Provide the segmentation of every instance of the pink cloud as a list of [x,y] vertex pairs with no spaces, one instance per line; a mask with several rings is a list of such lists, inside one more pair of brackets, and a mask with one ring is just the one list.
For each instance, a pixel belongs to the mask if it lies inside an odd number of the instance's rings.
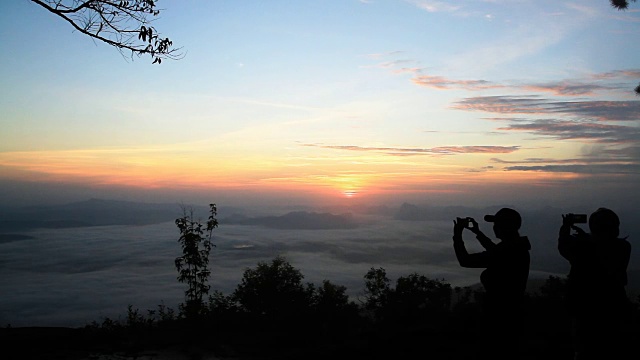
[[493,89],[498,88],[502,88],[505,86],[501,85],[495,84],[485,80],[457,80],[445,78],[446,77],[427,75],[421,75],[412,79],[413,83],[418,85],[437,89],[446,90],[456,88],[456,89],[477,90]]
[[520,149],[520,146],[448,146],[428,148],[409,148],[387,147],[366,147],[351,145],[333,145],[311,144],[302,144],[305,146],[340,150],[384,153],[388,155],[397,156],[432,155],[449,155],[460,154],[483,153],[511,153]]

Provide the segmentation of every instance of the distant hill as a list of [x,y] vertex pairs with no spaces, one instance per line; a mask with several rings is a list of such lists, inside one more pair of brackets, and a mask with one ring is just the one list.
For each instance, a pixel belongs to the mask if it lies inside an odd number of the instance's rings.
[[[165,222],[174,220],[182,215],[182,207],[178,204],[157,204],[95,199],[61,205],[45,206],[35,206],[15,208],[0,208],[0,232],[20,231],[38,228],[65,228],[112,225],[141,225]],[[208,210],[204,207],[194,207],[194,212],[206,218]]]
[[408,203],[403,203],[394,215],[395,220],[412,221],[432,221],[436,220],[449,221],[454,219],[457,217],[468,217],[466,216],[476,217],[476,220],[480,221],[483,214],[493,214],[503,206],[493,206],[485,208],[477,208],[461,206],[434,206],[422,205],[420,206]]
[[279,216],[248,217],[236,214],[222,219],[221,223],[229,224],[262,226],[277,229],[305,229],[309,230],[330,229],[349,229],[356,228],[358,225],[352,214],[348,213],[336,215],[329,213],[321,213],[301,211],[295,211]]

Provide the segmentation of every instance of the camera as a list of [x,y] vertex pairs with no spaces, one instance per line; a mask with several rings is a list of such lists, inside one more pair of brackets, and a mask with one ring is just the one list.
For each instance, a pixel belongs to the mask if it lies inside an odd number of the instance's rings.
[[465,228],[469,228],[469,226],[473,220],[474,219],[470,217],[466,217],[462,218],[458,217],[457,220],[458,224],[462,225]]
[[566,218],[573,224],[583,223],[587,223],[587,215],[585,214],[575,214],[569,213],[571,214],[566,214]]

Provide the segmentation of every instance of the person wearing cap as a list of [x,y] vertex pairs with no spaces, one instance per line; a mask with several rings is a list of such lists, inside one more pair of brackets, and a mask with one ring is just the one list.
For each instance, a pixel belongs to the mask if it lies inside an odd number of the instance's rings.
[[[471,218],[459,218],[454,221],[454,234],[453,238],[455,254],[460,265],[467,268],[484,268],[481,274],[480,279],[485,291],[485,297],[483,303],[487,329],[486,336],[496,339],[487,348],[486,358],[499,359],[505,358],[513,359],[518,357],[519,336],[523,329],[523,300],[529,273],[531,245],[527,237],[519,234],[522,221],[520,214],[515,210],[508,208],[503,208],[493,215],[484,216],[485,221],[493,223],[494,234],[500,241],[495,243],[480,230],[477,222]],[[467,229],[475,234],[478,241],[485,250],[478,253],[468,253],[462,238],[463,229]]]
[[[620,222],[616,213],[606,208],[599,208],[588,217],[589,234],[576,225],[572,214],[562,214],[563,223],[560,229],[558,241],[558,251],[571,265],[567,281],[567,303],[572,320],[572,325],[575,359],[615,358],[615,353],[624,354],[623,328],[625,318],[629,317],[630,303],[626,293],[627,271],[632,245],[624,238],[619,237]],[[572,228],[576,233],[571,234]]]

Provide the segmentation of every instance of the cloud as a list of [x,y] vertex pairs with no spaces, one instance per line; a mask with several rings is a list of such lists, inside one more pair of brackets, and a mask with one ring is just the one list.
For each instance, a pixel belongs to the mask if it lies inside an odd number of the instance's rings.
[[585,162],[585,159],[571,158],[573,159],[564,159],[542,158],[526,158],[522,160],[513,161],[503,160],[499,158],[491,158],[490,160],[495,163],[504,164],[539,164],[544,163],[542,164],[555,163],[568,163]]
[[616,70],[609,72],[599,73],[591,75],[592,78],[597,79],[620,79],[620,78],[624,79],[629,78],[640,78],[640,69],[628,69],[626,70]]
[[602,175],[603,174],[640,174],[640,164],[595,164],[597,165],[589,164],[590,165],[582,164],[569,164],[565,165],[546,165],[524,166],[520,165],[507,167],[503,170],[510,171],[528,171],[551,172],[573,173],[584,174]]
[[520,146],[447,146],[428,148],[407,148],[385,147],[366,147],[351,145],[333,145],[311,144],[303,144],[303,146],[315,147],[327,149],[331,149],[352,151],[373,152],[383,153],[387,155],[396,156],[431,155],[450,155],[461,154],[484,153],[511,153],[520,149]]
[[425,10],[429,12],[454,12],[460,9],[461,6],[452,5],[448,3],[444,2],[437,1],[423,0],[404,0],[408,3],[412,4],[421,9]]
[[541,92],[549,92],[559,96],[593,95],[595,91],[602,90],[610,90],[623,88],[620,86],[609,86],[594,84],[587,84],[575,82],[563,81],[561,82],[556,82],[541,84],[524,85],[521,88],[525,90]]
[[589,18],[600,16],[601,14],[599,10],[593,7],[575,3],[567,3],[565,6],[571,10],[573,12],[578,12],[588,17]]
[[542,115],[559,114],[597,121],[637,121],[640,117],[640,101],[554,101],[533,95],[525,97],[509,96],[497,96],[475,97],[466,98],[453,104],[452,108],[460,110],[473,111],[479,111],[503,114],[538,114]]
[[620,148],[608,148],[604,146],[597,146],[583,148],[583,155],[580,157],[561,159],[551,158],[527,158],[520,160],[505,160],[498,158],[492,158],[491,161],[498,164],[511,165],[503,168],[507,171],[521,171],[554,172],[597,175],[624,174],[640,174],[640,146],[635,146]]
[[640,139],[640,128],[632,126],[615,125],[599,123],[563,120],[543,119],[524,123],[520,122],[513,123],[503,127],[498,128],[498,130],[511,131],[522,131],[563,140],[588,140],[603,143],[637,143]]
[[[394,73],[412,73],[417,75],[411,80],[414,84],[441,90],[459,89],[474,90],[501,89],[510,89],[524,91],[550,93],[557,96],[590,96],[599,91],[609,91],[620,90],[627,91],[629,87],[628,83],[630,79],[640,78],[640,70],[619,70],[608,72],[589,75],[580,79],[569,79],[540,83],[518,84],[501,83],[485,80],[453,79],[437,75],[422,75],[424,68],[402,68],[404,69],[394,70]],[[621,80],[625,83],[614,83],[605,84],[599,83],[599,81]],[[391,67],[396,64],[386,63],[382,67]]]
[[398,65],[410,63],[416,62],[415,61],[407,59],[398,59],[400,60],[395,60],[382,63],[381,63],[375,66],[377,67],[384,68],[392,68],[397,66]]
[[629,146],[631,147],[627,147],[618,149],[603,149],[602,152],[603,153],[613,156],[633,158],[634,159],[639,159],[640,161],[640,146]]
[[446,90],[456,88],[456,89],[477,90],[481,90],[499,88],[503,88],[504,86],[492,83],[485,80],[459,80],[449,79],[441,76],[421,75],[410,80],[415,84],[431,88]]
[[423,69],[422,68],[414,67],[410,68],[404,67],[400,69],[393,70],[394,73],[399,74],[408,73],[413,74],[417,74],[421,73]]

